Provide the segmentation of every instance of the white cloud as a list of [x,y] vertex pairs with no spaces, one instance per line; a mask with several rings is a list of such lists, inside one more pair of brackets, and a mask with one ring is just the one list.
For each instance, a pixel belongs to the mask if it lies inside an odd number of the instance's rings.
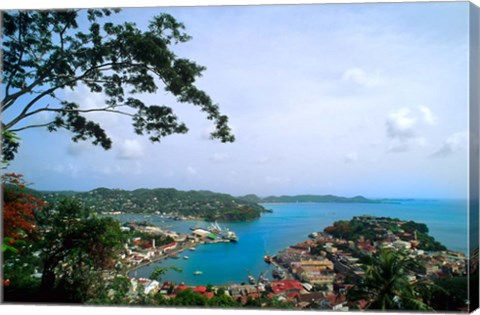
[[430,157],[445,157],[464,149],[468,147],[468,133],[465,131],[459,132],[453,134],[448,137],[440,148],[430,155]]
[[425,122],[426,123],[430,125],[435,125],[437,122],[437,117],[435,116],[430,108],[426,106],[419,106],[419,108],[423,115],[423,119]]
[[346,153],[344,160],[347,163],[352,163],[357,161],[358,160],[358,156],[357,152],[352,152],[347,154]]
[[386,120],[387,132],[388,137],[394,139],[407,140],[405,139],[416,137],[415,124],[416,126],[416,118],[412,116],[410,108],[403,107],[397,111],[390,114]]
[[369,88],[378,86],[382,84],[382,80],[378,74],[379,73],[373,74],[367,74],[363,69],[356,67],[354,67],[346,70],[343,75],[342,78],[344,81],[348,81],[353,82],[362,86],[367,87]]
[[436,119],[429,107],[419,106],[420,112],[413,113],[411,109],[406,107],[403,107],[389,114],[386,120],[386,131],[389,141],[387,144],[387,153],[396,153],[405,152],[415,147],[425,147],[428,143],[427,139],[422,134],[422,130],[425,126],[425,124],[421,124],[422,121],[429,125],[435,124]]
[[140,143],[137,140],[133,139],[125,139],[119,146],[119,150],[117,156],[117,158],[121,159],[125,159],[129,160],[134,159],[138,159],[144,156],[142,145],[141,147]]

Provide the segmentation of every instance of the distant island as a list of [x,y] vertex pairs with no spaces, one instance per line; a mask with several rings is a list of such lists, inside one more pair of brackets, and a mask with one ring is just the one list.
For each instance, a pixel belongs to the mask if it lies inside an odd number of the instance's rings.
[[346,197],[331,195],[313,195],[275,196],[271,196],[262,198],[257,196],[253,194],[242,196],[241,199],[253,202],[260,203],[328,203],[393,203],[397,203],[400,201],[397,199],[368,199],[362,196]]

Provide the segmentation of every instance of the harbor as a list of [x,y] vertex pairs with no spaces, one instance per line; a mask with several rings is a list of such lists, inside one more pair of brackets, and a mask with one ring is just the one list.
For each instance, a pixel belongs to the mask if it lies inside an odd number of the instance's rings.
[[[148,278],[156,267],[180,267],[182,272],[168,270],[162,278],[179,283],[185,282],[190,285],[203,285],[207,284],[224,285],[248,282],[248,275],[257,278],[265,272],[268,278],[273,279],[274,263],[269,264],[265,262],[265,256],[273,256],[292,244],[301,242],[313,232],[322,230],[337,220],[349,219],[357,215],[368,214],[380,216],[387,214],[401,219],[414,220],[426,223],[434,237],[453,250],[466,251],[462,246],[467,243],[464,237],[466,233],[458,221],[464,220],[458,213],[458,209],[464,206],[459,202],[438,202],[416,201],[402,204],[341,204],[337,203],[309,204],[268,204],[268,207],[274,209],[273,213],[264,214],[261,219],[251,222],[238,222],[220,223],[221,226],[225,225],[238,236],[238,242],[217,242],[207,239],[205,243],[200,242],[185,248],[183,252],[179,252],[179,259],[161,259],[152,263],[142,264],[143,268],[135,267],[138,277]],[[164,229],[174,230],[183,235],[188,235],[194,232],[190,229],[198,227],[207,231],[212,222],[198,221],[176,221],[154,216],[148,219],[151,224],[160,226]],[[145,220],[143,215],[119,215],[115,217],[123,222]],[[201,275],[195,276],[194,271],[202,271]],[[190,256],[188,260],[182,259],[184,255]],[[457,229],[450,228],[453,223]]]
[[[142,248],[136,245],[129,247],[126,246],[123,256],[127,263],[127,269],[126,273],[129,277],[136,278],[138,270],[160,262],[167,259],[171,259],[176,260],[180,258],[184,260],[190,260],[190,255],[180,255],[186,251],[195,252],[197,246],[207,244],[213,244],[238,242],[238,238],[234,232],[225,227],[222,228],[217,222],[212,223],[207,229],[199,227],[190,227],[191,233],[186,234],[168,230],[163,230],[159,227],[146,225],[140,226],[132,222],[126,224],[131,228],[135,228],[147,233],[165,235],[173,238],[174,242],[160,246],[156,246],[155,241],[152,241],[150,246]],[[193,274],[198,276],[203,274],[202,270],[196,270]]]

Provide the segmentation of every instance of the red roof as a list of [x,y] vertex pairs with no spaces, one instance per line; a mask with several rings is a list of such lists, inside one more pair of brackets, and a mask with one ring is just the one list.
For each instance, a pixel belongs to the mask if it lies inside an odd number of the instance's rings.
[[160,248],[166,249],[172,247],[176,245],[176,242],[171,242],[171,243],[161,246]]
[[271,281],[270,283],[272,291],[276,294],[284,293],[285,291],[296,290],[303,290],[303,287],[300,282],[299,282],[295,280],[280,280],[278,281]]
[[199,293],[205,293],[207,289],[205,286],[198,286],[194,288],[193,291]]

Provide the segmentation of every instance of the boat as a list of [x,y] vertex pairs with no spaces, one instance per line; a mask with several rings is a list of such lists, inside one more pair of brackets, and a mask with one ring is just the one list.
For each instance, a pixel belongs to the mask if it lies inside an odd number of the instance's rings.
[[211,224],[208,228],[208,231],[217,236],[221,236],[224,239],[228,240],[232,242],[238,242],[238,238],[234,232],[229,230],[228,228],[224,228],[222,229],[219,224],[215,221],[215,222]]
[[175,259],[178,259],[179,257],[179,255],[177,254],[172,254],[168,257]]
[[195,247],[192,247],[188,250],[193,251],[197,250],[196,249]]
[[314,233],[310,233],[308,236],[309,238],[313,238],[313,239],[317,237],[318,235],[318,233],[316,232],[312,232]]
[[272,257],[268,255],[266,255],[265,257],[264,255],[264,260],[265,262],[270,264],[272,261]]
[[248,278],[250,284],[255,284],[255,282],[256,282],[254,277],[251,275],[249,275]]
[[189,260],[189,256],[183,256],[183,259],[187,260],[188,258]]
[[225,238],[232,242],[238,242],[238,238],[234,232],[232,231],[228,231],[227,229],[227,233]]
[[201,271],[196,271],[192,274],[197,275],[201,275],[204,273]]

